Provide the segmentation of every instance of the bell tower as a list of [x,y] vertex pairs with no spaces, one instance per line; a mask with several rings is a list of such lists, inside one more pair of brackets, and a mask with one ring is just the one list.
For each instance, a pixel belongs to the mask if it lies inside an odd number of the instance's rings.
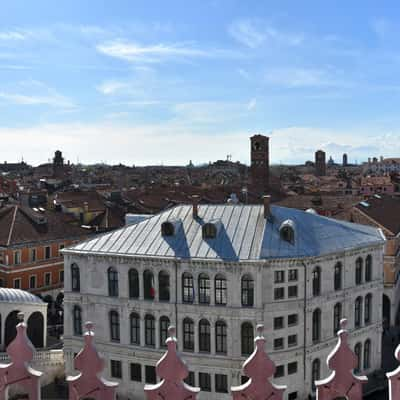
[[250,177],[250,181],[252,190],[261,195],[266,194],[269,189],[269,137],[262,135],[258,134],[250,137],[251,147],[251,156]]

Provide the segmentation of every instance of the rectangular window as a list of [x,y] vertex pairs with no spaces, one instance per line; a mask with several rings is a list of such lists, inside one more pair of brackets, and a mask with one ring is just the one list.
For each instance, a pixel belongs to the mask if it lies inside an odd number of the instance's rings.
[[276,350],[283,349],[284,345],[284,341],[283,338],[278,338],[274,339],[274,350]]
[[188,375],[185,379],[184,381],[187,385],[192,386],[194,387],[195,385],[195,375],[193,371],[189,371]]
[[297,281],[298,279],[298,270],[296,269],[290,269],[288,273],[288,280],[291,281]]
[[46,274],[45,272],[45,286],[50,286],[51,284],[51,272],[47,272]]
[[297,362],[292,362],[288,364],[288,375],[297,373]]
[[156,371],[154,366],[147,366],[146,364],[145,369],[145,382],[151,384],[155,384],[156,382]]
[[274,328],[275,330],[282,329],[284,326],[284,318],[282,317],[275,317],[274,320]]
[[227,375],[219,374],[215,374],[215,391],[219,393],[227,393],[228,391]]
[[60,282],[64,282],[64,270],[60,270],[59,273],[59,280]]
[[14,264],[17,265],[21,264],[21,251],[18,250],[14,252]]
[[131,380],[134,381],[140,382],[142,381],[142,377],[141,364],[135,363],[131,363],[130,366],[130,370]]
[[293,335],[289,335],[288,338],[288,347],[292,347],[297,345],[297,335],[295,334]]
[[111,370],[111,377],[121,379],[122,377],[122,365],[121,361],[115,360],[110,360]]
[[279,300],[284,298],[284,288],[282,287],[278,287],[280,288],[275,288],[274,291],[274,298],[275,300]]
[[276,372],[275,370],[274,378],[278,378],[284,376],[284,365],[280,365],[276,366]]
[[291,314],[289,315],[288,316],[288,326],[294,326],[298,324],[298,315],[296,314]]
[[21,287],[21,279],[19,278],[15,279],[14,278],[13,284],[14,282],[14,288],[16,289],[20,289]]
[[45,249],[45,259],[50,259],[51,257],[51,248],[50,246],[46,246]]
[[36,288],[36,275],[31,275],[33,276],[30,276],[29,284],[29,288],[32,289]]
[[31,250],[30,248],[30,260],[31,262],[35,262],[36,260],[36,248],[32,248]]
[[204,391],[211,392],[211,378],[210,374],[200,372],[199,375],[199,385],[201,390]]
[[285,280],[285,271],[281,270],[277,271],[275,271],[275,283],[283,283]]
[[298,287],[296,286],[289,286],[288,289],[288,297],[290,298],[297,297],[298,295]]

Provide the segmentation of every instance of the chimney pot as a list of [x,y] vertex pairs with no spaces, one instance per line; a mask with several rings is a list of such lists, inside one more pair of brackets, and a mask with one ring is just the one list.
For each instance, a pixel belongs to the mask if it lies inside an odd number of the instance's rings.
[[264,218],[269,218],[271,214],[270,206],[270,202],[271,196],[269,195],[265,195],[263,196],[264,210]]
[[193,218],[197,218],[198,216],[198,211],[199,195],[193,195],[192,198],[193,211],[192,214],[193,214]]

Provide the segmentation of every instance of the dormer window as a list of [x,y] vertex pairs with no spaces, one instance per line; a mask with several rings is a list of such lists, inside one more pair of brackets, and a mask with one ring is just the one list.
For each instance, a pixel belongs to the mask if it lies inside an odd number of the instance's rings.
[[202,228],[202,233],[203,239],[212,239],[217,237],[218,233],[222,227],[222,222],[218,219],[214,219],[204,224]]
[[285,241],[291,244],[294,244],[295,239],[295,235],[294,222],[291,220],[285,220],[281,225],[279,230],[280,232],[280,238]]
[[216,237],[217,233],[217,229],[215,225],[211,223],[207,223],[203,226],[202,230],[202,234],[204,239],[212,239]]
[[167,221],[162,223],[161,228],[162,236],[173,236],[175,232],[175,228],[173,224],[171,222]]
[[161,225],[161,232],[162,236],[175,236],[178,231],[179,227],[182,223],[180,219],[169,219],[171,220],[164,221]]

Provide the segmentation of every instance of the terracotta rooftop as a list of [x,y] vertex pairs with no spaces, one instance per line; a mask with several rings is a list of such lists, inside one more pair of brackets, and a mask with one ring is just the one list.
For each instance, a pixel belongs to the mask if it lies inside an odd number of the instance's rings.
[[381,226],[390,231],[393,235],[397,235],[400,231],[400,197],[396,196],[382,195],[375,195],[364,201],[357,204],[355,208],[377,223],[377,225]]
[[0,208],[0,246],[10,246],[30,243],[68,238],[73,238],[86,237],[90,232],[78,226],[75,226],[69,223],[70,218],[59,212],[51,211],[37,212],[32,209],[18,205],[8,205]]

